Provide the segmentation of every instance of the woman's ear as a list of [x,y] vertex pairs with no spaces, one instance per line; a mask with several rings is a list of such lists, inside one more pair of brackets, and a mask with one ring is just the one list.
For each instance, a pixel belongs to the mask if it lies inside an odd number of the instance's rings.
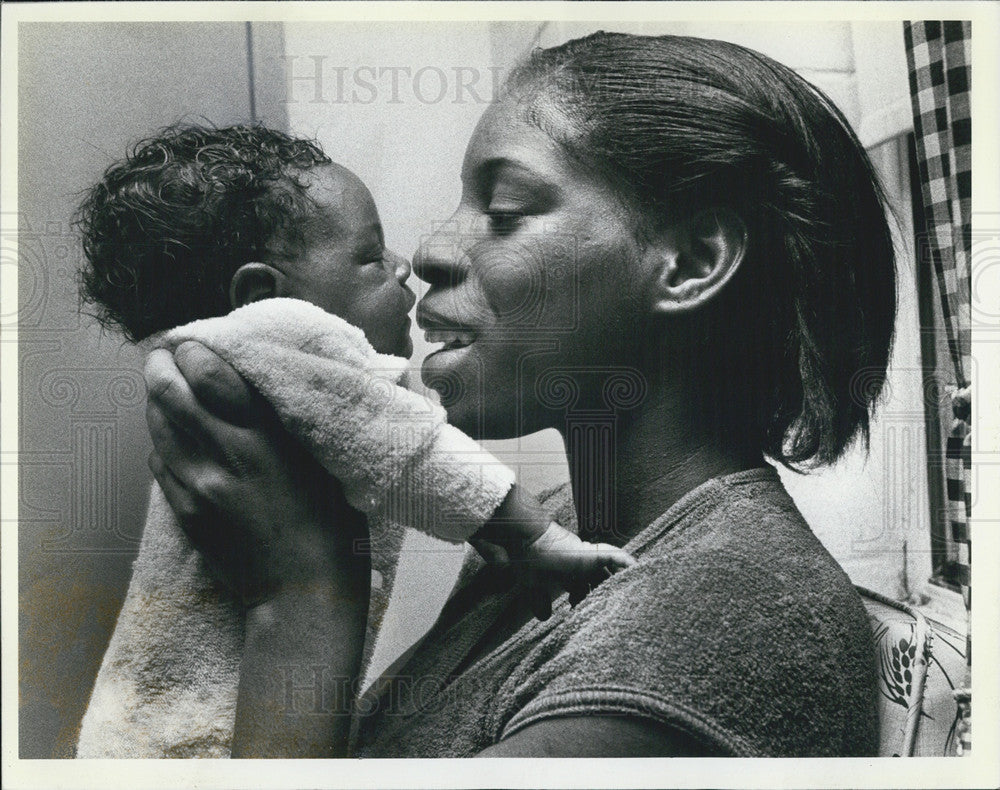
[[736,272],[743,261],[747,246],[747,231],[744,222],[734,211],[726,208],[714,208],[702,211],[670,228],[646,253],[654,257],[657,274],[654,288],[652,309],[655,314],[669,314],[689,311],[705,304],[719,292]]
[[284,291],[284,285],[285,275],[279,270],[267,264],[256,262],[252,262],[243,265],[236,271],[231,280],[229,294],[230,304],[233,309],[264,299],[282,295]]

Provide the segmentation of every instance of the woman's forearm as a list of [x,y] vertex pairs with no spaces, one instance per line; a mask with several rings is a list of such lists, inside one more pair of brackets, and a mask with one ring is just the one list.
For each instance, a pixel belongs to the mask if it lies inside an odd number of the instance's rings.
[[241,668],[232,751],[232,757],[345,757],[354,695],[358,686],[368,604],[368,585],[342,583],[335,579],[286,589],[248,611],[243,662]]

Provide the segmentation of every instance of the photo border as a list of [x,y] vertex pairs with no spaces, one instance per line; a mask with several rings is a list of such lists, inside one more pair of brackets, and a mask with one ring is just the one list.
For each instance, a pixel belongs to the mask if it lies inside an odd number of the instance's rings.
[[[0,517],[5,525],[2,556],[3,787],[156,788],[163,787],[240,788],[365,787],[580,787],[716,787],[720,788],[833,787],[995,787],[1000,780],[998,695],[1000,574],[994,572],[1000,552],[1000,531],[987,529],[975,535],[972,628],[975,638],[971,756],[961,758],[764,760],[760,759],[494,759],[486,764],[469,760],[207,761],[163,760],[18,760],[17,691],[17,532],[17,472],[17,328],[3,330],[0,405]],[[973,26],[973,234],[979,217],[1000,212],[998,125],[1000,4],[979,2],[820,2],[560,3],[554,2],[214,3],[216,2],[3,4],[0,139],[2,174],[0,196],[6,212],[17,211],[17,26],[21,22],[222,21],[527,21],[689,21],[711,16],[713,21],[842,20],[972,19]],[[1000,432],[998,380],[1000,343],[978,343],[972,338],[979,371],[995,371],[976,385],[982,394],[975,413],[977,437],[990,445],[974,447],[973,464],[997,461]],[[974,525],[1000,524],[997,485],[978,492]],[[5,267],[0,280],[0,309],[4,315],[17,314],[17,267]]]

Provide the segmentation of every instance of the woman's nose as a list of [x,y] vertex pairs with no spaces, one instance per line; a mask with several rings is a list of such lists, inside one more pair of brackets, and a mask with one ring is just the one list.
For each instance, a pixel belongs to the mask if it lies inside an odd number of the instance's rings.
[[413,272],[422,280],[432,285],[444,284],[455,285],[460,278],[460,273],[463,269],[462,263],[464,256],[462,237],[453,219],[432,235],[423,239],[413,258]]
[[387,249],[385,260],[387,269],[401,284],[406,282],[411,272],[411,266],[409,261],[404,256]]

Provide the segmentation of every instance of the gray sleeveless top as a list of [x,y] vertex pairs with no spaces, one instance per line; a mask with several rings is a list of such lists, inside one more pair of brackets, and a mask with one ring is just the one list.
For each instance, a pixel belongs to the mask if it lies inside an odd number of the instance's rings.
[[[603,583],[573,610],[561,597],[548,621],[534,621],[514,593],[509,573],[493,567],[483,568],[451,598],[434,628],[405,661],[388,673],[366,698],[353,754],[362,757],[469,757],[529,725],[553,717],[611,714],[643,718],[690,734],[716,753],[740,756],[864,756],[877,754],[876,672],[870,627],[862,603],[846,575],[813,535],[773,471],[767,467],[710,480],[689,493],[625,545],[640,562]],[[546,500],[556,519],[574,524],[568,486]]]

